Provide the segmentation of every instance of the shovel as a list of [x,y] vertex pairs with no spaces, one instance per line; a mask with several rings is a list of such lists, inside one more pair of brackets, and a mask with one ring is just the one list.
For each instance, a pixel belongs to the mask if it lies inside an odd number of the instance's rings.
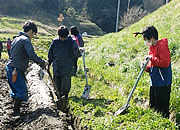
[[84,70],[85,74],[86,84],[84,88],[84,90],[82,96],[83,98],[88,99],[89,99],[90,89],[91,91],[91,85],[88,84],[87,74],[87,70],[89,69],[86,68],[85,61],[85,52],[81,53],[83,60]]
[[130,98],[131,98],[134,91],[135,90],[139,80],[140,80],[140,78],[144,71],[146,67],[148,62],[149,62],[150,58],[148,58],[147,57],[146,62],[142,68],[138,76],[134,86],[133,87],[129,95],[128,94],[128,98],[126,104],[120,108],[115,112],[115,116],[121,114],[125,113],[125,112],[130,106],[129,107]]
[[50,88],[53,94],[54,99],[57,105],[57,108],[61,110],[61,111],[65,109],[63,108],[62,107],[61,96],[54,81],[50,72],[51,71],[47,71],[48,74],[53,86],[55,90],[55,94],[52,89],[53,88]]
[[54,81],[50,72],[51,71],[47,71],[48,74],[53,86],[55,90],[55,93],[57,97],[57,100],[61,98],[61,97],[58,90],[56,85]]

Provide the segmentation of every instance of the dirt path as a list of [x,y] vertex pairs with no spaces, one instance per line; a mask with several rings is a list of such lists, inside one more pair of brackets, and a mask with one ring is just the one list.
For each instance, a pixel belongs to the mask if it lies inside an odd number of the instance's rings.
[[73,123],[71,123],[71,116],[67,113],[62,113],[57,110],[53,100],[51,96],[50,90],[48,86],[44,81],[45,80],[40,80],[39,75],[39,71],[40,67],[35,64],[34,64],[29,68],[30,72],[27,75],[29,95],[29,99],[28,102],[23,102],[22,105],[21,111],[23,116],[19,117],[14,117],[10,116],[10,113],[12,113],[12,107],[13,109],[12,100],[9,95],[10,90],[6,79],[0,79],[0,129],[6,130],[9,129],[9,130],[14,129],[22,129],[27,130],[27,129],[31,130],[48,129],[60,129],[64,130],[69,129],[73,129],[73,126],[69,125]]

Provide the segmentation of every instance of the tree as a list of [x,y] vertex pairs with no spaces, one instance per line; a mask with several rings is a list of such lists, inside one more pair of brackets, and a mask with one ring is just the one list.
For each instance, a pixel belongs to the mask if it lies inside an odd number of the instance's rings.
[[146,15],[147,15],[147,11],[142,9],[141,10],[141,6],[137,7],[138,6],[135,6],[131,8],[126,12],[124,14],[122,18],[121,16],[120,27],[119,26],[120,30],[122,28],[127,27],[132,24],[136,22]]

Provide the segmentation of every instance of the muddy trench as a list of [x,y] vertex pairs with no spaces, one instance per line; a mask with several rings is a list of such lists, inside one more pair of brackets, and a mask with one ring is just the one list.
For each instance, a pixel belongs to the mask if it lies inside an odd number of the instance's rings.
[[31,64],[31,65],[28,69],[26,77],[28,82],[27,82],[29,98],[27,102],[23,102],[21,108],[21,116],[19,117],[15,117],[11,116],[13,106],[13,102],[9,94],[10,92],[10,88],[7,82],[6,76],[5,73],[5,65],[6,61],[1,59],[0,64],[0,117],[0,129],[5,130],[11,130],[22,129],[26,130],[57,129],[67,130],[80,129],[84,129],[80,127],[80,121],[69,112],[69,110],[68,109],[66,113],[64,113],[58,110],[57,109],[52,92],[53,88],[49,78],[48,77],[47,73],[44,73],[44,77],[43,79],[39,78],[42,76],[40,72],[40,67],[36,64]]

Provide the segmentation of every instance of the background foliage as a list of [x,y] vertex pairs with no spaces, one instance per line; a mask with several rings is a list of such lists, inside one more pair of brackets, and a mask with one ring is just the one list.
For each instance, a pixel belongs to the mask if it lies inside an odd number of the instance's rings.
[[[80,30],[82,32],[86,31],[90,34],[94,34],[101,35],[105,32],[111,32],[115,31],[116,23],[117,8],[118,0],[75,0],[77,1],[71,0],[19,0],[13,1],[15,0],[1,0],[0,3],[0,14],[4,15],[20,17],[20,18],[24,17],[25,18],[37,20],[43,23],[53,25],[58,25],[57,16],[58,18],[59,14],[63,14],[65,18],[63,22],[63,24],[69,27],[73,24],[77,26]],[[146,10],[148,12],[152,12],[161,6],[165,4],[165,0],[158,0],[154,1],[150,0],[121,0],[120,7],[120,16],[123,17],[125,12],[127,12],[129,8],[133,8],[135,6],[139,7],[139,5],[142,10]],[[72,24],[71,21],[75,21]],[[89,31],[90,28],[91,31]],[[134,21],[135,22],[138,20]],[[120,29],[122,28],[121,26]]]
[[[173,0],[172,2],[140,20],[140,21],[117,33],[110,33],[99,38],[95,37],[90,38],[84,37],[86,53],[86,64],[89,68],[90,72],[88,73],[89,83],[92,87],[89,101],[81,98],[85,83],[85,79],[83,70],[82,57],[78,61],[79,68],[77,74],[78,76],[72,78],[72,86],[69,97],[70,112],[72,113],[75,119],[74,123],[79,127],[90,129],[168,129],[179,129],[180,119],[180,64],[180,37],[179,39],[180,31],[180,4],[179,0]],[[140,35],[136,38],[133,37],[132,33],[138,31],[142,31],[146,25],[154,25],[157,29],[159,33],[159,37],[162,38],[167,37],[168,39],[171,55],[173,78],[170,106],[171,118],[167,119],[163,118],[160,114],[149,108],[148,104],[149,100],[149,75],[146,73],[143,74],[134,93],[130,103],[130,107],[125,115],[114,116],[114,112],[126,103],[126,99],[132,88],[140,71],[140,64],[144,59],[148,52],[148,49],[144,46],[142,37]],[[55,37],[56,31],[54,27],[45,25],[39,22],[37,22],[39,33],[32,41],[33,44],[38,55],[47,60],[47,52],[52,39]],[[28,19],[21,19],[9,17],[2,17],[0,23],[0,40],[4,40],[15,35],[21,30],[23,22]],[[6,50],[3,53],[3,58],[8,58]],[[114,66],[109,66],[109,63],[114,63]]]

